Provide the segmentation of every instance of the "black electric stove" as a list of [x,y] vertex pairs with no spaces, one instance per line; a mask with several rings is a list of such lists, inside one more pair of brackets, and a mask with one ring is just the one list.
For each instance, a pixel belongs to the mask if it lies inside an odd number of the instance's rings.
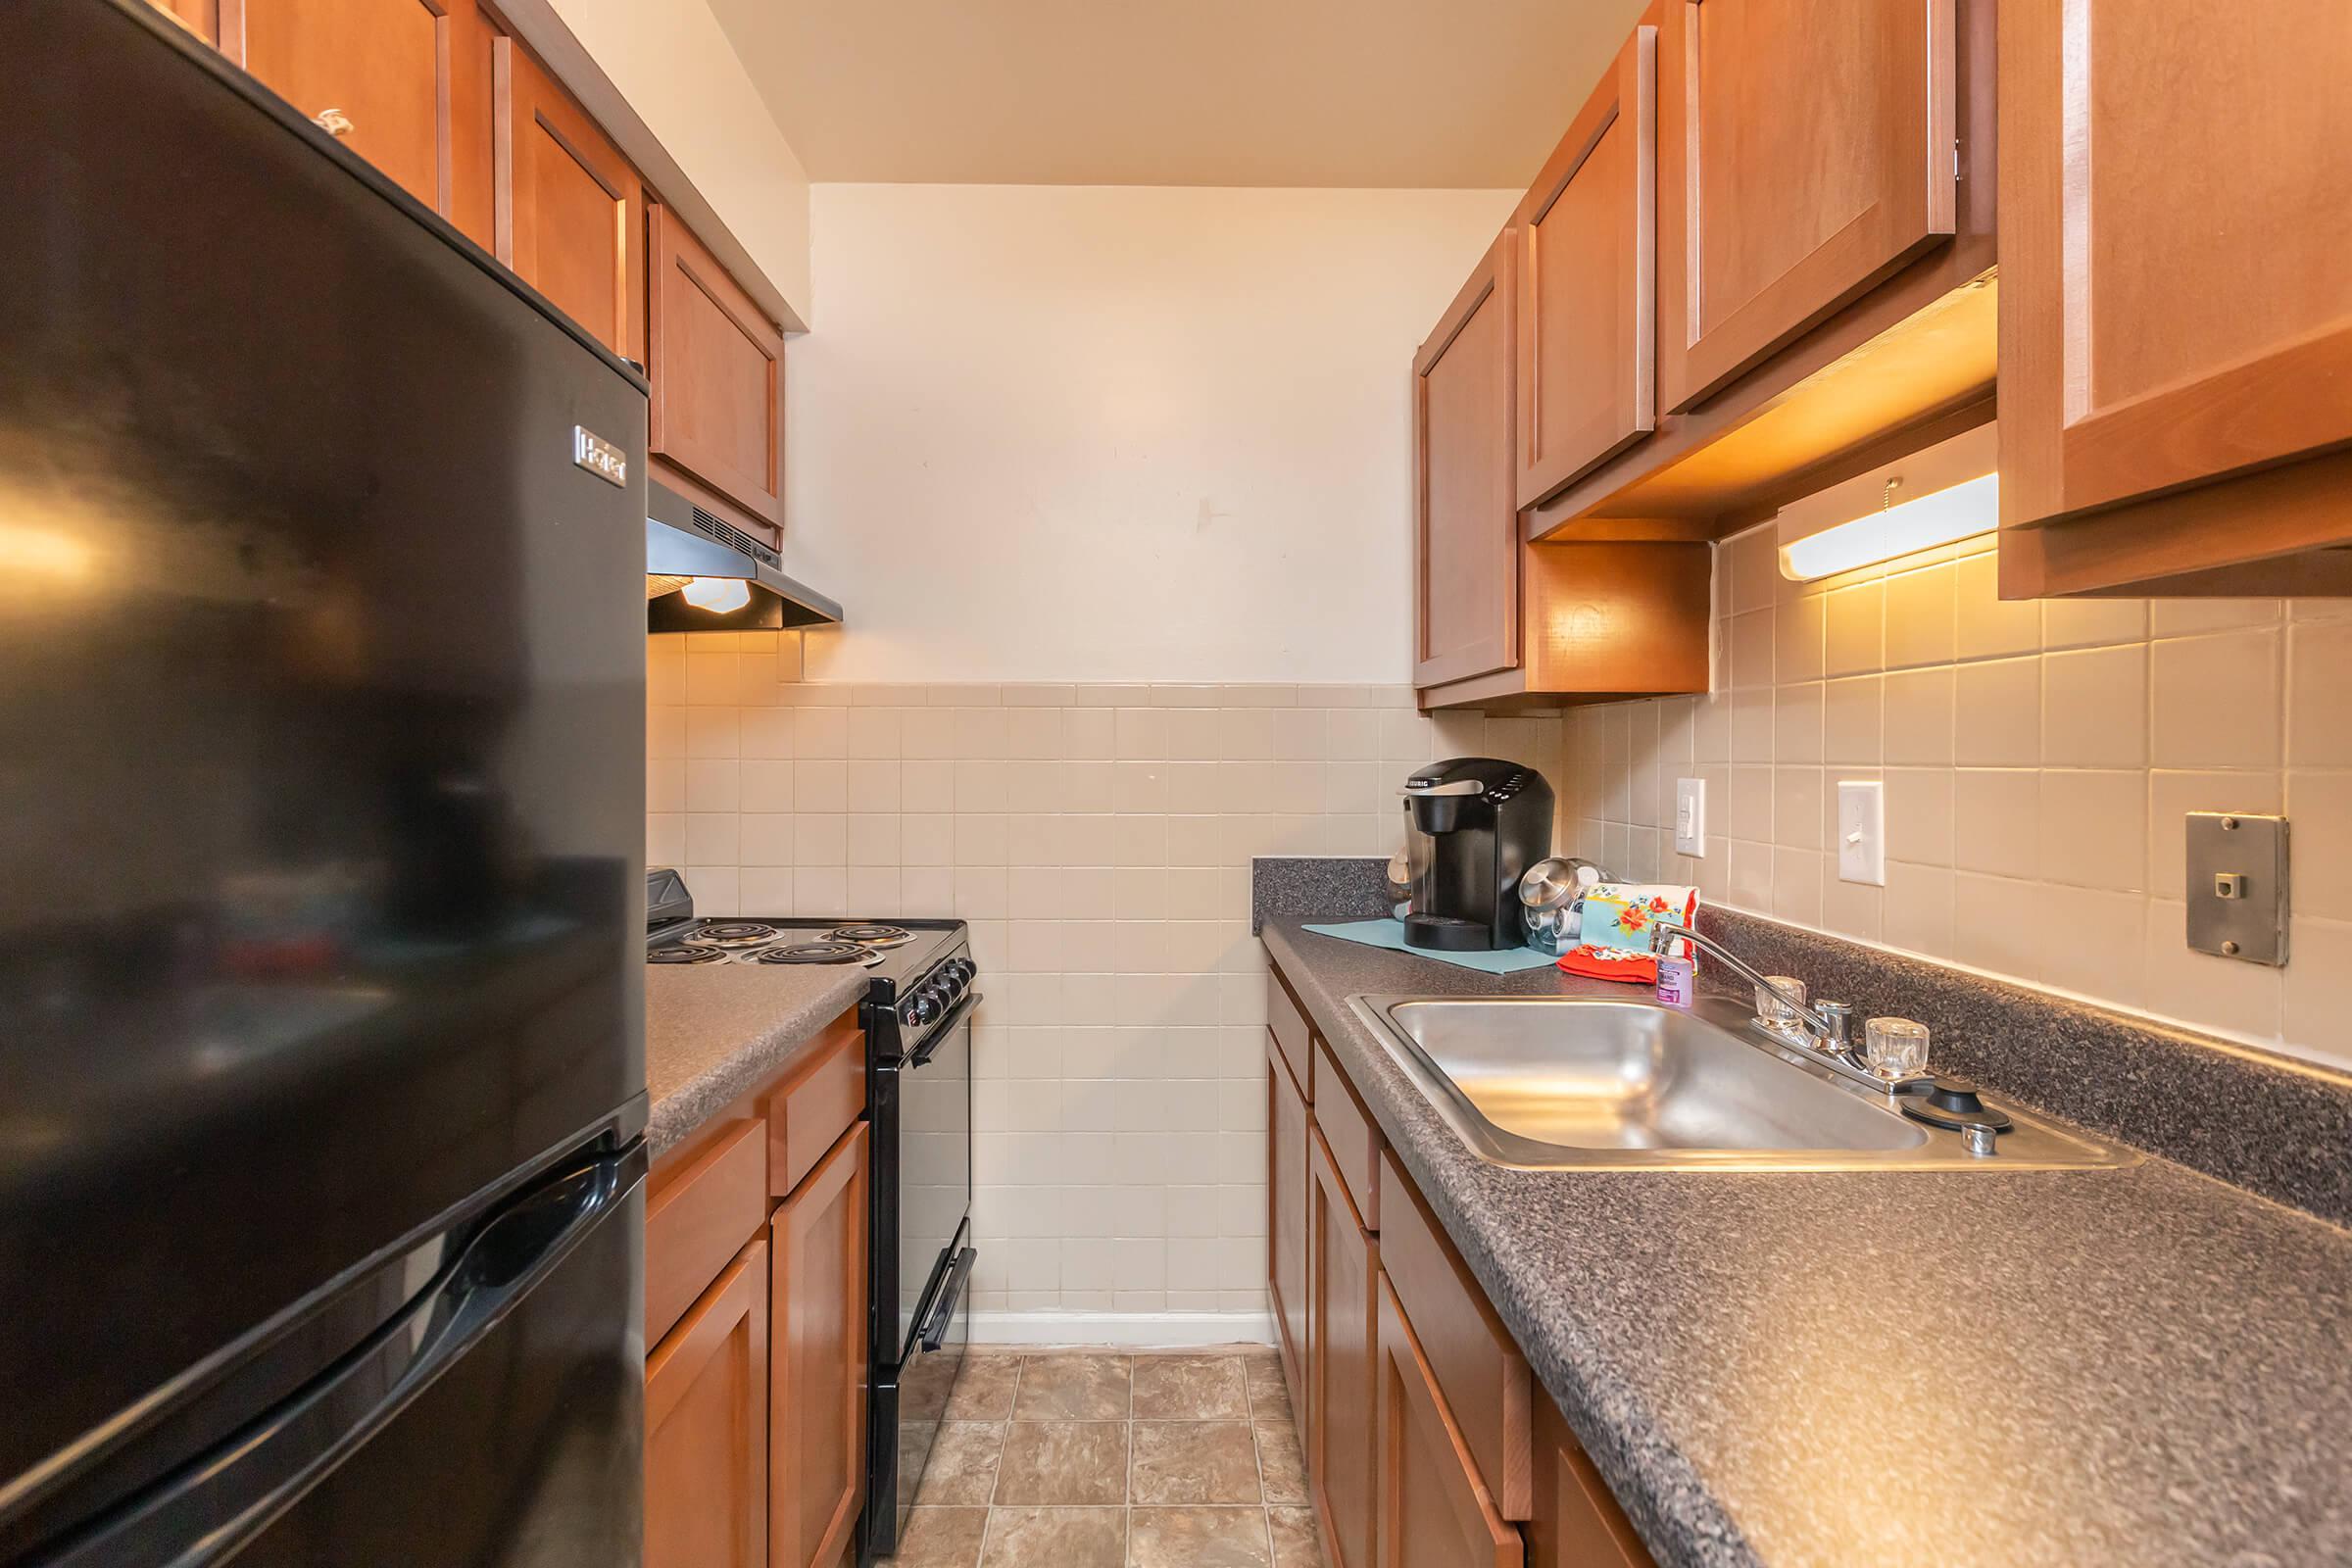
[[977,1254],[970,1240],[972,1015],[982,999],[964,922],[949,919],[697,918],[686,883],[674,869],[648,870],[648,962],[664,966],[780,965],[861,966],[869,978],[859,1013],[868,1044],[868,1116],[872,1125],[869,1255],[869,1389],[867,1500],[859,1534],[861,1562],[892,1554],[957,1372],[967,1335],[966,1289]]

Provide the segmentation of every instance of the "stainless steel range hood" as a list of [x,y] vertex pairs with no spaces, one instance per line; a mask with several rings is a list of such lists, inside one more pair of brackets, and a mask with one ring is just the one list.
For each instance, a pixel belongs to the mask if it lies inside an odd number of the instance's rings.
[[[841,622],[842,606],[783,573],[778,554],[658,481],[649,481],[647,506],[649,629],[656,632],[781,629]],[[725,584],[740,581],[747,596],[740,604],[726,604]],[[722,605],[715,610],[694,602],[689,595]]]

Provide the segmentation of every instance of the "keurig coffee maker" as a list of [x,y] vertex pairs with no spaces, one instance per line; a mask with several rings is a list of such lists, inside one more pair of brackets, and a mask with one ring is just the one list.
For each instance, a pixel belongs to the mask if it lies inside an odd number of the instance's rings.
[[1553,795],[1547,783],[1532,768],[1505,760],[1470,757],[1432,763],[1409,776],[1400,792],[1405,818],[1410,891],[1402,931],[1407,946],[1446,951],[1494,951],[1519,947],[1526,933],[1516,885],[1526,869],[1551,853]]

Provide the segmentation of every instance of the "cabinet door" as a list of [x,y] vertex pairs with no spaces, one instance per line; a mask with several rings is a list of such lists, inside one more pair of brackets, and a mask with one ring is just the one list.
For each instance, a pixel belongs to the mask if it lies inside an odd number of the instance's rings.
[[1377,1431],[1380,1568],[1521,1568],[1525,1547],[1518,1530],[1502,1519],[1482,1482],[1402,1310],[1383,1277],[1377,1291]]
[[[1999,24],[2000,459],[2002,523],[2028,524],[2258,469],[2352,440],[2352,126],[2342,80],[2352,54],[2352,11],[2335,0],[2276,0],[2249,7],[2205,1],[2156,9],[2105,0],[2005,2]],[[2284,497],[2245,495],[2241,517],[2207,516],[2144,574],[2249,559],[2298,542],[2278,532]],[[2328,516],[2307,543],[2345,538],[2339,476],[2316,509]]]
[[1665,0],[1659,58],[1659,375],[1666,408],[1678,412],[1698,402],[1954,229],[1954,0]]
[[652,384],[651,449],[762,520],[780,523],[784,430],[784,335],[667,208],[656,204],[651,213],[652,273],[649,372]]
[[754,1239],[654,1350],[647,1362],[645,1455],[645,1568],[766,1568],[768,1552],[769,1248],[765,1240]]
[[870,1123],[853,1127],[779,1207],[771,1222],[773,1259],[771,1559],[774,1568],[832,1568],[849,1538],[862,1500],[866,1394],[866,1215]]
[[1515,230],[1503,230],[1414,359],[1415,506],[1418,573],[1415,684],[1427,687],[1517,665],[1519,526],[1514,499],[1513,378]]
[[1536,1480],[1533,1515],[1524,1528],[1528,1568],[1652,1568],[1652,1561],[1617,1501],[1548,1397],[1539,1397],[1534,1418]]
[[635,172],[608,138],[542,67],[509,38],[498,46],[501,160],[507,203],[500,220],[499,256],[598,340],[623,358],[643,361],[644,282],[643,194]]
[[1520,420],[1516,504],[1530,507],[1654,428],[1655,166],[1656,27],[1640,25],[1542,171],[1518,212],[1516,397]]
[[220,39],[219,0],[149,0],[155,8],[208,43],[218,46]]
[[[423,203],[466,226],[461,217],[485,217],[492,163],[492,126],[488,95],[489,28],[472,0],[218,0],[217,14],[223,52]],[[178,0],[183,18],[195,11],[194,0]]]
[[1309,1300],[1306,1455],[1311,1494],[1324,1530],[1330,1568],[1371,1568],[1377,1506],[1374,1491],[1374,1383],[1376,1243],[1364,1231],[1319,1132],[1308,1129]]
[[1307,1344],[1307,1109],[1274,1038],[1269,1032],[1266,1049],[1268,1097],[1269,1289],[1284,1369],[1295,1408],[1305,1414],[1301,1376]]

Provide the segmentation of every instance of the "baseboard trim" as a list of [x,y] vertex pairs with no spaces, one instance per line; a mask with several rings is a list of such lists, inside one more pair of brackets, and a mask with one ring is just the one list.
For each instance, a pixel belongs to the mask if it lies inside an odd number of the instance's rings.
[[1275,1342],[1272,1315],[1266,1311],[1200,1312],[1034,1311],[974,1310],[969,1313],[969,1339],[974,1345],[1073,1346],[1165,1348],[1241,1344],[1272,1346]]

